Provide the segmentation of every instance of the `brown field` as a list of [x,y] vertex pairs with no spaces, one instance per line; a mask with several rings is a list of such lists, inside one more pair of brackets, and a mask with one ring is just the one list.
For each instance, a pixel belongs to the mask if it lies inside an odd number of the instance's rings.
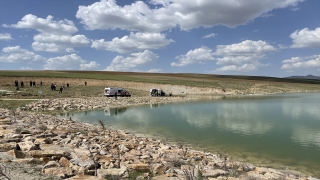
[[[76,97],[92,97],[103,96],[103,91],[104,87],[120,87],[124,88],[130,92],[132,96],[148,96],[148,91],[152,88],[160,88],[167,92],[171,92],[175,95],[216,95],[214,94],[231,95],[262,94],[268,94],[294,92],[319,92],[320,88],[320,81],[314,80],[287,79],[283,78],[262,77],[254,76],[229,76],[219,75],[197,74],[176,74],[154,73],[117,72],[99,71],[0,71],[0,90],[7,90],[12,92],[0,92],[2,98],[36,99],[40,97],[53,98]],[[19,87],[22,80],[25,86],[15,90],[14,83],[15,79],[19,81]],[[61,94],[58,90],[60,86],[65,86],[68,82],[71,88],[65,88]],[[50,84],[57,84],[57,91],[51,91]],[[29,81],[36,81],[36,87],[29,87]],[[87,86],[83,86],[85,81],[88,82]],[[44,83],[40,88],[40,81]],[[42,94],[38,93],[42,90]]]

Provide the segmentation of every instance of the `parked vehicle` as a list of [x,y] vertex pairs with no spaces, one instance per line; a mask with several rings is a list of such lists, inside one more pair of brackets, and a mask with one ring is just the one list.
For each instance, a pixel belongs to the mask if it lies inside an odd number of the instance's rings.
[[106,87],[104,90],[104,96],[111,97],[116,96],[125,97],[129,97],[132,95],[129,92],[122,88],[114,87]]
[[150,88],[150,96],[165,96],[165,92],[161,89],[152,88],[151,90]]

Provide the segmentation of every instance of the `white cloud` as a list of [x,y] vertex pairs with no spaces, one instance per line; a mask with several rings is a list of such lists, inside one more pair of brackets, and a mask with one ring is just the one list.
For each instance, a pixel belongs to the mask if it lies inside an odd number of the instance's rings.
[[281,8],[292,7],[296,6],[299,2],[303,2],[305,0],[266,0],[262,1],[252,0],[240,0],[235,3],[234,0],[214,1],[192,0],[194,1],[176,0],[153,0],[148,3],[157,5],[153,10],[146,2],[140,1],[136,1],[130,5],[120,6],[117,5],[115,0],[102,0],[100,1],[88,6],[79,6],[79,8],[76,15],[88,29],[120,29],[132,31],[149,32],[159,32],[179,27],[183,30],[187,30],[200,27],[212,27],[216,25],[224,25],[229,27],[233,27],[247,23],[261,16],[271,16],[268,13],[275,9]]
[[54,43],[45,43],[37,42],[33,42],[32,45],[32,49],[33,47],[34,51],[39,51],[56,52],[64,52],[71,53],[76,51],[72,48],[68,48],[60,46]]
[[97,70],[100,65],[94,61],[87,63],[87,61],[82,59],[81,57],[75,54],[71,54],[69,55],[62,56],[58,57],[50,58],[46,61],[46,64],[42,67],[46,70],[59,70],[63,69],[74,70]]
[[301,61],[303,61],[303,58],[299,57],[293,57],[289,59],[287,59],[282,61],[282,63],[286,64],[295,63]]
[[291,47],[294,48],[320,48],[320,27],[319,27],[314,30],[310,30],[307,28],[305,28],[299,31],[298,30],[292,33],[290,36],[292,38],[293,44]]
[[267,53],[271,53],[276,51],[277,49],[271,45],[264,41],[258,40],[260,41],[245,40],[240,43],[236,44],[226,45],[217,45],[215,52],[212,52],[212,49],[205,47],[199,48],[194,50],[190,50],[187,54],[176,57],[176,59],[179,59],[179,62],[175,62],[171,63],[171,66],[185,66],[196,63],[202,63],[208,60],[216,60],[218,65],[223,65],[225,66],[216,70],[219,71],[250,71],[255,70],[259,67],[266,65],[259,62],[262,58],[264,58]]
[[210,60],[214,60],[213,54],[211,49],[206,47],[200,47],[202,48],[198,48],[193,50],[188,51],[185,55],[176,56],[178,57],[174,58],[179,60],[179,62],[175,62],[171,63],[171,66],[185,66],[196,63],[202,63],[205,61]]
[[161,69],[151,69],[146,72],[153,73],[162,73],[164,71]]
[[106,69],[106,70],[111,71],[126,71],[133,70],[133,68],[135,68],[139,66],[142,66],[149,63],[153,62],[157,60],[159,56],[156,54],[148,50],[146,50],[143,52],[129,54],[131,55],[127,57],[120,56],[116,56],[113,60],[111,64]]
[[125,36],[121,38],[115,37],[117,38],[112,39],[112,41],[105,41],[104,39],[98,40],[93,41],[91,47],[96,49],[113,51],[121,53],[127,53],[133,51],[149,49],[158,49],[163,48],[168,45],[172,42],[174,42],[171,38],[170,40],[166,39],[165,35],[160,33],[133,33],[131,32],[129,36]]
[[74,47],[78,47],[85,46],[89,45],[90,41],[83,35],[76,35],[72,36],[68,35],[58,35],[45,33],[41,33],[39,34],[34,36],[34,41],[36,41],[32,43],[32,48],[36,51],[58,52],[72,52],[76,51],[72,48]]
[[210,34],[203,36],[203,38],[214,38],[217,34],[214,33],[210,33]]
[[39,55],[38,55],[33,52],[26,50],[28,49],[23,49],[19,47],[21,46],[13,46],[9,47],[6,47],[2,49],[2,54],[0,57],[0,62],[8,62],[12,63],[27,62],[35,62],[44,60],[46,59]]
[[261,15],[261,17],[266,18],[274,16],[274,14],[270,13],[265,13]]
[[224,66],[215,70],[218,72],[229,71],[235,71],[246,72],[256,70],[258,66],[254,64],[245,64],[241,66],[233,65]]
[[280,44],[279,44],[276,46],[280,49],[288,49],[290,47]]
[[19,28],[34,29],[38,31],[43,33],[58,34],[71,34],[77,32],[78,30],[75,26],[72,21],[66,19],[64,20],[54,21],[52,16],[48,15],[46,19],[40,18],[36,16],[31,14],[27,14],[16,24],[8,25],[4,24],[3,26],[6,27]]
[[242,56],[226,56],[222,58],[216,58],[218,66],[219,65],[223,65],[227,64],[238,65],[246,63],[248,63],[259,62],[257,61],[263,58],[263,55],[253,54],[252,55]]
[[218,71],[237,71],[246,72],[256,70],[262,66],[266,66],[266,64],[261,64],[259,61],[264,58],[267,53],[271,53],[277,51],[277,49],[271,45],[264,41],[258,40],[260,41],[245,40],[240,43],[236,44],[226,45],[218,45],[214,54],[218,56],[222,56],[222,58],[216,58],[218,65],[226,65],[222,67],[215,70]]
[[310,68],[320,68],[320,55],[313,55],[315,56],[305,57],[293,57],[290,59],[289,59],[282,61],[283,65],[282,65],[281,69],[293,69]]
[[89,63],[80,64],[80,70],[95,70],[99,68],[100,64],[98,64],[98,63],[94,61],[90,61]]
[[258,54],[263,54],[268,52],[272,52],[276,51],[276,48],[264,41],[258,40],[260,41],[245,40],[240,43],[236,44],[226,45],[218,45],[216,48],[216,50],[215,55],[230,56],[250,56]]
[[40,18],[32,14],[28,14],[23,17],[17,24],[8,25],[4,24],[3,26],[6,27],[19,28],[34,29],[41,33],[34,36],[34,41],[32,44],[33,50],[37,51],[58,52],[77,52],[72,48],[77,47],[86,46],[90,44],[90,41],[83,35],[70,35],[77,32],[79,30],[75,26],[72,21],[66,19],[57,21],[53,20],[53,16],[48,15],[46,19]]
[[20,70],[33,70],[33,68],[27,67],[21,67]]
[[156,5],[168,6],[172,1],[173,0],[150,0],[150,3]]
[[5,34],[0,33],[0,40],[12,40],[12,38],[10,34],[8,33],[3,33]]
[[141,1],[137,1],[131,5],[127,5],[123,7],[117,5],[115,0],[102,0],[100,1],[88,6],[80,6],[77,12],[76,17],[82,20],[82,21],[88,29],[120,29],[134,31],[147,32],[145,31],[160,32],[172,28],[176,26],[176,22],[172,16],[173,14],[169,10],[162,8],[155,11],[149,9],[148,5]]
[[290,9],[293,11],[297,11],[301,9],[299,7],[295,7]]

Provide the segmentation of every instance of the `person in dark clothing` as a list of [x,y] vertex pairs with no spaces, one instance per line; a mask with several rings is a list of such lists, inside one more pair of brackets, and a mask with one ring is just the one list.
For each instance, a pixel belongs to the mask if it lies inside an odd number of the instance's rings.
[[62,93],[63,89],[63,87],[61,85],[59,93]]
[[40,86],[44,85],[43,84],[42,80],[40,83]]
[[22,88],[23,86],[24,88],[24,82],[22,81],[20,83]]
[[56,90],[56,84],[55,86],[52,82],[51,86],[51,90],[54,91]]
[[117,100],[117,93],[115,93],[115,100]]
[[30,86],[31,88],[33,84],[31,80],[30,82]]

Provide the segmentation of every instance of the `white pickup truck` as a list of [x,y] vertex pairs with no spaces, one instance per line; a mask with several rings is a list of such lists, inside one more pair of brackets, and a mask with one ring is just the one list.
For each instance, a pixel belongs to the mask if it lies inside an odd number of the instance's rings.
[[114,87],[106,87],[104,90],[104,96],[111,97],[116,96],[125,97],[129,97],[131,96],[129,92],[122,88]]

